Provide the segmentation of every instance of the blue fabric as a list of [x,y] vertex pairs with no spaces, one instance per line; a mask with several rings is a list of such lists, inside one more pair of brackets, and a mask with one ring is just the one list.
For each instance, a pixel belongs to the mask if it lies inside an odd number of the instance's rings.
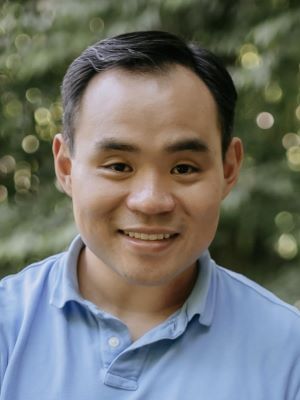
[[68,252],[53,256],[39,263],[31,265],[18,274],[4,278],[0,284],[0,400],[99,400],[103,399],[176,400],[300,400],[300,316],[296,309],[282,302],[270,293],[244,277],[215,265],[207,251],[200,259],[199,277],[190,296],[182,308],[163,323],[132,343],[126,327],[121,321],[102,311],[90,302],[83,299],[78,292],[76,273],[77,259],[82,243],[79,237],[74,240]]

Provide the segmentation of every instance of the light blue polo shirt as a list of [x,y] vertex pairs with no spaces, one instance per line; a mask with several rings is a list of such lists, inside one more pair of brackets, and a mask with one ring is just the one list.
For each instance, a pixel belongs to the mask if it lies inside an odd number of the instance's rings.
[[181,309],[135,342],[131,341],[127,328],[121,321],[81,297],[78,289],[76,269],[78,255],[83,244],[78,236],[66,252],[32,265],[15,275],[4,278],[0,285],[0,400],[164,400],[300,400],[300,316],[296,309],[282,302],[270,293],[244,277],[216,265],[207,252],[200,258],[198,279],[191,294]]

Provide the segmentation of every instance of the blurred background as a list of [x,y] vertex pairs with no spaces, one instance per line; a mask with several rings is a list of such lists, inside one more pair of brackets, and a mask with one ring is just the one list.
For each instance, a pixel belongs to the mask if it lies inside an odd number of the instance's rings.
[[62,109],[60,99],[60,85],[67,66],[85,47],[105,37],[134,30],[160,29],[169,31],[207,47],[219,55],[231,73],[239,93],[235,133],[244,140],[246,156],[238,186],[223,205],[220,228],[210,252],[217,262],[244,274],[273,291],[287,302],[300,304],[300,127],[300,2],[291,0],[179,0],[28,0],[2,1],[0,7],[0,277],[18,271],[27,264],[64,249],[76,233],[72,218],[71,202],[57,189],[52,162],[51,141],[54,135],[61,130]]

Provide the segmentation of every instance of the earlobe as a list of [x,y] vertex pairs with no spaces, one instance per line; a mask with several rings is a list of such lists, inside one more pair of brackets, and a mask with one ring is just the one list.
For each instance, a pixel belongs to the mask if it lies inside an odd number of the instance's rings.
[[71,173],[72,163],[68,147],[63,138],[61,134],[57,134],[54,138],[52,147],[54,159],[55,171],[57,179],[64,192],[70,196],[72,196],[72,186]]
[[231,141],[226,152],[225,157],[223,164],[224,176],[224,182],[223,199],[225,198],[234,186],[238,179],[239,173],[243,158],[243,147],[242,143],[240,139],[235,136]]

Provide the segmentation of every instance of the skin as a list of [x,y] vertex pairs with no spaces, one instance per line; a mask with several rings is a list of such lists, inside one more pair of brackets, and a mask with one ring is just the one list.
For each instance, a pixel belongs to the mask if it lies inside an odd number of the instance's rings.
[[[79,287],[83,296],[124,321],[135,339],[165,319],[183,304],[193,287],[197,274],[196,261],[204,250],[208,248],[216,233],[221,203],[233,187],[237,179],[242,158],[242,144],[238,138],[232,139],[224,160],[222,159],[221,136],[215,101],[206,86],[192,71],[180,66],[170,67],[167,72],[138,74],[119,69],[110,70],[96,75],[89,83],[85,91],[76,123],[74,154],[70,155],[69,150],[60,134],[55,137],[53,147],[57,177],[65,192],[72,198],[75,220],[85,245],[78,262],[78,273]],[[128,232],[148,234],[170,234],[169,239],[146,240],[128,237]]]

